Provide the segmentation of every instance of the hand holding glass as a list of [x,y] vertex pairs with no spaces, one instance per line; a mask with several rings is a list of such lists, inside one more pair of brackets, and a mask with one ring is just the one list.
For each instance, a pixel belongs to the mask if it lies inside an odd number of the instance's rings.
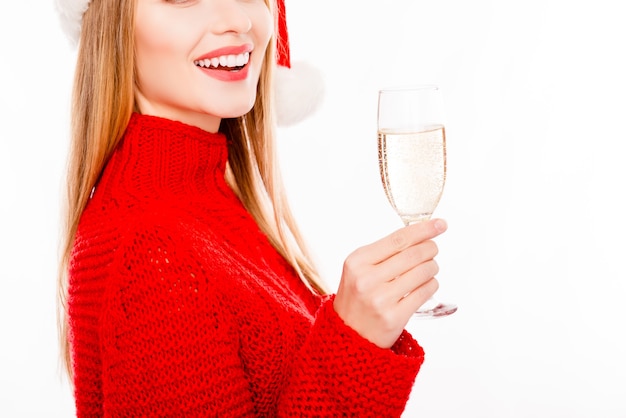
[[[446,139],[445,134],[443,100],[438,86],[418,86],[387,89],[379,91],[378,102],[378,146],[380,175],[388,200],[405,225],[430,219],[439,202],[446,179]],[[431,297],[414,315],[423,318],[434,318],[450,315],[458,309],[456,305],[440,303]]]

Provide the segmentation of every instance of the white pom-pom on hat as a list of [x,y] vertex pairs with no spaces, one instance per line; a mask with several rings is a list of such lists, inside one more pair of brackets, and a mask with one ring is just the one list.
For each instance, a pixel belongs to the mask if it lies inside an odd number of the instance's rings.
[[73,46],[77,46],[80,36],[82,22],[82,18],[85,12],[88,8],[91,0],[55,0],[55,6],[59,16],[61,27],[64,32]]
[[275,78],[276,111],[277,122],[279,126],[288,126],[296,124],[315,112],[319,107],[322,101],[324,93],[323,87],[324,83],[322,74],[317,68],[306,62],[302,61],[293,63],[290,68],[277,66]]
[[[316,111],[321,103],[324,93],[324,82],[320,71],[309,63],[303,62],[291,63],[290,54],[290,48],[286,21],[285,0],[276,0],[276,6],[275,10],[277,46],[275,85],[276,113],[278,126],[287,126],[296,124]],[[83,15],[88,8],[91,0],[55,0],[55,4],[63,31],[75,47],[79,43]]]

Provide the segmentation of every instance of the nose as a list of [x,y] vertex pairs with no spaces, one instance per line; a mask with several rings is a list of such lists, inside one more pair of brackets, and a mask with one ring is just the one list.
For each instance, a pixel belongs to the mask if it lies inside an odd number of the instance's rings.
[[213,33],[221,34],[230,32],[237,33],[246,33],[250,31],[252,27],[252,21],[247,9],[241,5],[240,0],[212,0],[210,9],[208,12],[212,22]]

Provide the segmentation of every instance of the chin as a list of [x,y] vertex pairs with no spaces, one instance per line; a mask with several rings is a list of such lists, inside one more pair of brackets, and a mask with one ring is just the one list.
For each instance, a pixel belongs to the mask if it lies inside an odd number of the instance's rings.
[[225,119],[228,118],[237,118],[242,116],[246,114],[252,110],[254,103],[254,102],[250,104],[245,106],[235,106],[228,110],[224,109],[224,111],[220,116]]

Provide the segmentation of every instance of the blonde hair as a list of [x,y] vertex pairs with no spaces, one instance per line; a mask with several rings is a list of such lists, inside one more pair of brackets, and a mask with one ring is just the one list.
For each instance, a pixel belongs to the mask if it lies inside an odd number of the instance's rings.
[[[67,197],[58,284],[59,314],[59,329],[63,364],[68,374],[72,377],[67,315],[68,266],[79,221],[99,177],[124,132],[135,106],[136,76],[134,54],[134,22],[135,0],[93,0],[84,15],[76,67],[72,100],[71,137],[67,171]],[[264,64],[257,89],[256,101],[251,111],[239,118],[223,120],[219,129],[229,137],[229,182],[259,226],[279,253],[290,263],[310,289],[322,294],[326,293],[326,287],[317,274],[288,204],[277,165],[273,108],[272,72],[275,54],[275,42],[271,42],[266,52]],[[267,7],[271,9],[270,0],[266,0]]]

